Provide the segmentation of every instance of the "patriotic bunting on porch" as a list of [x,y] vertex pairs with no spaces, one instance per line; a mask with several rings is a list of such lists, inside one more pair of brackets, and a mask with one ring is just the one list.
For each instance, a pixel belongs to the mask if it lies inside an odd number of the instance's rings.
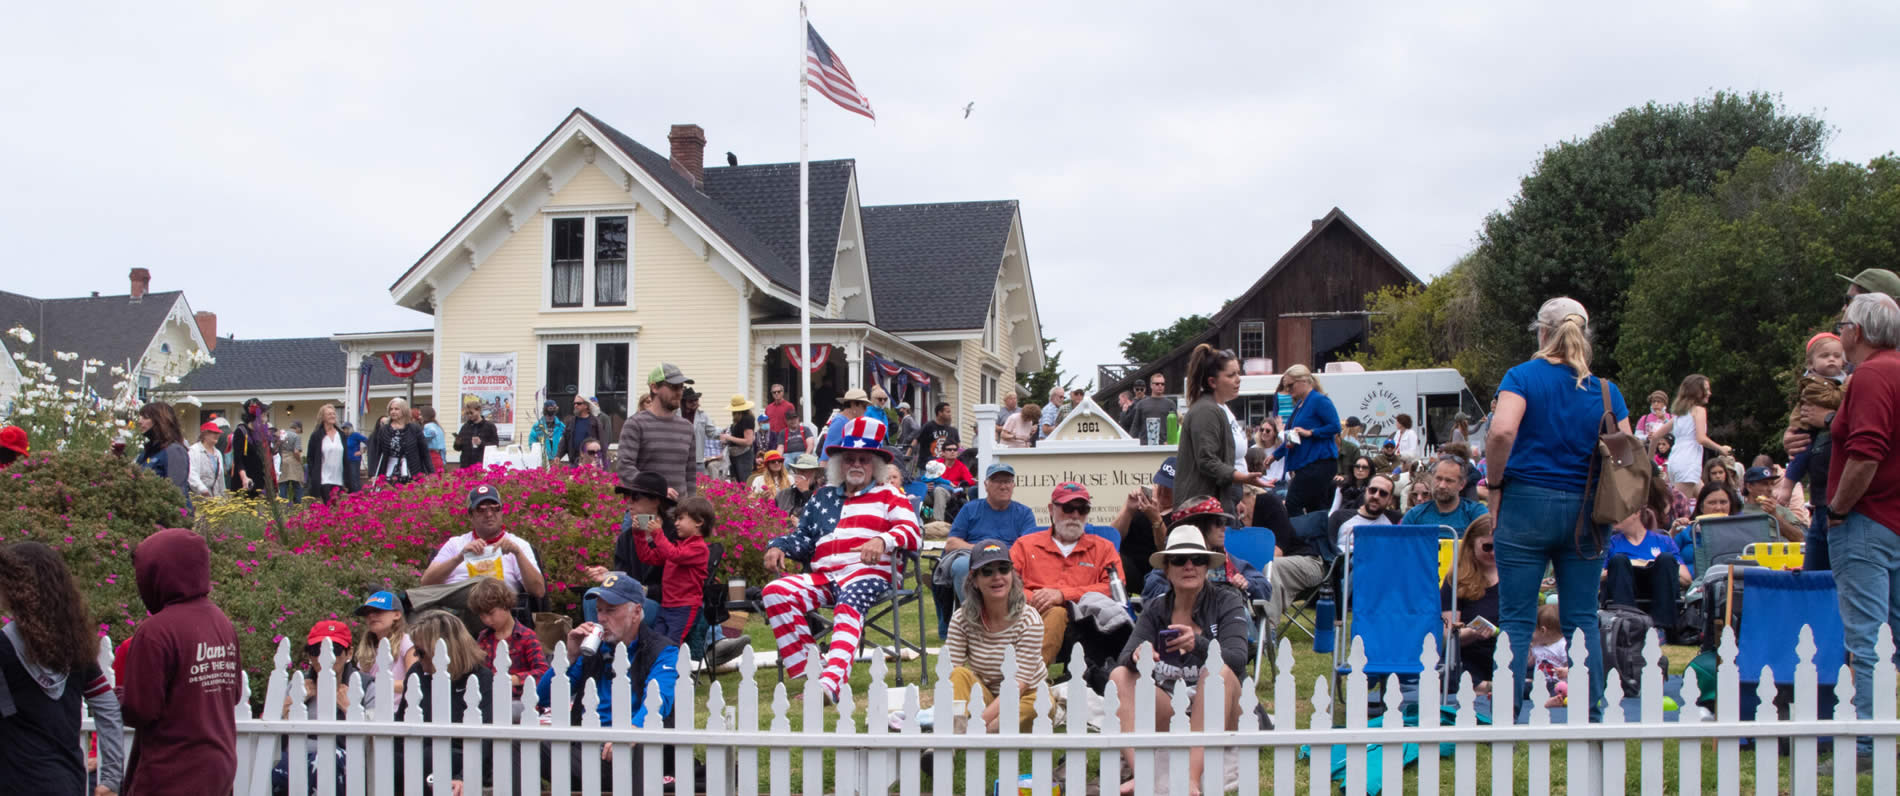
[[369,384],[375,361],[366,357],[362,362],[360,367],[357,399],[356,406],[359,413],[369,404]]
[[[812,372],[817,372],[824,368],[828,361],[829,355],[832,347],[828,345],[812,345],[810,358],[801,357],[797,345],[786,345],[781,347],[785,356],[794,369],[804,368]],[[808,358],[809,366],[800,361]]]
[[380,355],[390,375],[398,379],[407,379],[416,375],[421,368],[424,361],[424,353],[419,351],[410,352],[387,352]]

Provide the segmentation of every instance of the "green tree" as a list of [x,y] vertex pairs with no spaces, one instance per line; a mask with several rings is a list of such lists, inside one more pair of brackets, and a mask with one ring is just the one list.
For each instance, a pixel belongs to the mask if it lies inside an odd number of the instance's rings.
[[1461,370],[1474,389],[1481,389],[1475,378],[1486,353],[1491,350],[1490,342],[1478,334],[1479,300],[1474,276],[1481,254],[1472,251],[1450,269],[1423,286],[1387,286],[1366,296],[1370,325],[1367,347],[1353,358],[1370,370],[1454,367]]
[[[1659,195],[1676,188],[1687,194],[1708,194],[1723,171],[1732,170],[1752,148],[1818,157],[1829,133],[1824,121],[1812,116],[1787,113],[1772,94],[1720,92],[1690,104],[1649,104],[1625,110],[1581,140],[1564,141],[1546,150],[1505,211],[1487,217],[1479,241],[1484,264],[1475,274],[1483,306],[1486,337],[1501,343],[1483,364],[1482,381],[1493,384],[1504,369],[1528,356],[1535,341],[1522,330],[1542,302],[1556,295],[1571,295],[1590,309],[1599,340],[1619,339],[1634,265],[1617,245],[1628,230],[1654,213]],[[1617,372],[1616,357],[1605,355],[1596,368],[1611,376]]]
[[1211,325],[1211,317],[1207,315],[1191,314],[1178,319],[1170,325],[1159,329],[1130,333],[1119,345],[1126,362],[1133,364],[1145,364],[1159,359],[1167,353],[1206,331]]
[[[1054,350],[1055,338],[1042,338],[1044,368],[1033,372],[1017,372],[1017,389],[1030,400],[1039,403],[1045,400],[1050,390],[1058,385],[1067,390],[1075,387],[1076,375],[1064,373],[1061,364],[1062,352]],[[1088,391],[1093,392],[1093,381],[1091,380],[1082,388]]]
[[1749,453],[1775,448],[1788,412],[1793,379],[1803,368],[1805,339],[1829,326],[1840,307],[1845,284],[1833,274],[1853,274],[1866,267],[1891,267],[1900,254],[1900,161],[1888,156],[1865,165],[1823,162],[1800,155],[1759,150],[1749,153],[1732,174],[1723,174],[1708,196],[1680,189],[1664,194],[1653,217],[1636,226],[1623,240],[1620,255],[1637,266],[1621,337],[1614,341],[1627,396],[1658,389],[1672,393],[1684,376],[1698,372],[1711,378],[1715,394],[1709,411],[1716,439]]

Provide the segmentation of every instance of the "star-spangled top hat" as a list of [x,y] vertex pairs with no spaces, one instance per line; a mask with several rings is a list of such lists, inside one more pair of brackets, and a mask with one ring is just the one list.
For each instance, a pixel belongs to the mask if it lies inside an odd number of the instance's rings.
[[888,463],[895,461],[893,454],[882,446],[887,433],[885,424],[869,416],[849,420],[843,427],[841,435],[841,444],[829,446],[825,449],[827,456],[834,456],[846,451],[861,451],[874,453]]

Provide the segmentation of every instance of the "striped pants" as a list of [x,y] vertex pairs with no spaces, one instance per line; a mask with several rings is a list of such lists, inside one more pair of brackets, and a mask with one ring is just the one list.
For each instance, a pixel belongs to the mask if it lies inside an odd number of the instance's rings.
[[863,575],[835,584],[811,574],[786,575],[771,582],[762,591],[763,605],[787,676],[794,679],[804,676],[809,649],[814,643],[805,615],[830,605],[835,605],[831,643],[819,679],[828,694],[835,697],[848,677],[861,640],[863,619],[870,607],[890,593],[890,582],[880,575]]

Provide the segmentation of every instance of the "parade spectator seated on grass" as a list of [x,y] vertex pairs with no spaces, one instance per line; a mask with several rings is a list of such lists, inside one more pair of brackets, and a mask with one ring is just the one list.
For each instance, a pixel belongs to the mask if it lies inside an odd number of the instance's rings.
[[[1489,693],[1495,670],[1497,623],[1499,619],[1499,580],[1493,535],[1493,519],[1488,515],[1481,515],[1462,529],[1456,573],[1450,573],[1441,585],[1441,608],[1448,631],[1455,632],[1459,650],[1459,672],[1469,672],[1478,693]],[[1458,588],[1452,589],[1453,575]]]
[[1151,569],[1149,562],[1152,553],[1164,545],[1167,527],[1166,516],[1174,507],[1174,491],[1175,457],[1171,456],[1163,460],[1153,477],[1151,484],[1132,491],[1112,524],[1121,537],[1119,549],[1122,562],[1122,574],[1127,584],[1143,583]]
[[952,617],[942,651],[950,659],[954,700],[967,703],[973,691],[983,707],[982,716],[988,732],[996,732],[1001,711],[1000,697],[1004,676],[1003,663],[1005,650],[1014,648],[1019,696],[1018,716],[1022,733],[1030,732],[1036,715],[1034,708],[1038,685],[1046,681],[1047,667],[1040,652],[1044,636],[1040,614],[1028,607],[1023,580],[1014,570],[1009,545],[987,539],[976,546],[970,556],[972,571],[963,588],[961,604]]
[[[400,698],[406,686],[405,677],[417,654],[407,628],[401,600],[391,591],[377,591],[353,612],[363,623],[364,631],[352,651],[352,661],[363,676],[364,707],[373,707],[375,694],[373,683],[380,678],[391,681],[393,696]],[[376,662],[379,643],[387,641],[391,657],[386,666],[378,668]]]
[[1091,508],[1089,492],[1080,483],[1066,482],[1055,487],[1050,503],[1051,528],[1022,536],[1011,548],[1011,562],[1024,583],[1029,607],[1040,614],[1043,626],[1042,659],[1047,663],[1069,660],[1062,653],[1069,642],[1080,643],[1092,670],[1089,684],[1097,689],[1106,678],[1106,668],[1094,668],[1111,660],[1130,630],[1126,609],[1111,597],[1111,581],[1120,558],[1113,544],[1101,536],[1087,533],[1086,519]]
[[1401,525],[1444,525],[1460,532],[1471,525],[1476,518],[1489,512],[1484,504],[1462,497],[1468,476],[1465,465],[1461,461],[1451,458],[1440,458],[1431,465],[1430,502],[1414,506],[1405,513]]
[[1350,554],[1354,528],[1363,525],[1388,525],[1399,524],[1401,518],[1397,511],[1391,508],[1395,498],[1395,483],[1389,475],[1380,474],[1372,477],[1364,490],[1361,503],[1356,508],[1343,508],[1331,514],[1328,521],[1331,532],[1340,551]]
[[[476,708],[480,723],[487,724],[493,720],[492,696],[494,672],[480,647],[459,618],[447,611],[431,610],[419,614],[411,624],[411,632],[421,653],[413,671],[422,679],[418,707],[422,723],[433,723],[438,719],[433,676],[438,672],[434,658],[438,641],[447,649],[447,666],[441,671],[449,676],[447,722],[460,725],[473,719],[467,716],[469,688],[476,689]],[[490,742],[483,741],[473,762],[464,750],[472,743],[451,744],[448,766],[438,766],[433,757],[433,744],[422,744],[422,768],[433,776],[450,778],[453,790],[460,792],[470,764],[481,766],[484,781],[492,781]],[[395,717],[398,722],[407,720],[408,703],[405,699],[397,705]],[[403,745],[398,745],[395,770],[403,770]]]
[[[660,696],[659,719],[663,726],[673,726],[675,684],[679,675],[679,647],[645,625],[645,604],[649,602],[639,581],[627,573],[614,570],[601,578],[601,585],[589,590],[598,607],[598,621],[583,623],[570,631],[565,641],[569,666],[566,674],[571,683],[570,726],[580,726],[585,706],[585,698],[590,682],[598,697],[597,715],[602,727],[612,726],[615,710],[632,710],[631,726],[647,728],[650,717],[645,703],[649,684],[656,685]],[[596,765],[602,782],[611,782],[612,742],[601,745],[598,761],[584,761],[581,757],[582,743],[569,746],[572,791],[581,789],[583,765]],[[621,654],[629,656],[627,678],[632,705],[615,705],[613,695],[614,659]],[[544,673],[536,685],[539,704],[550,705],[554,671]],[[551,771],[552,746],[543,742],[540,749],[542,771]],[[642,781],[643,754],[636,748],[632,756],[635,782]],[[590,653],[582,642],[598,631],[598,648]]]
[[[1200,531],[1204,543],[1210,549],[1224,554],[1224,536],[1234,517],[1223,510],[1219,502],[1212,498],[1202,498],[1180,508],[1169,518],[1174,528],[1193,527]],[[1269,600],[1270,589],[1267,577],[1253,564],[1231,555],[1223,555],[1221,565],[1210,568],[1206,574],[1207,581],[1212,584],[1234,587],[1242,592],[1247,599]],[[1166,574],[1161,569],[1151,569],[1142,584],[1143,603],[1157,598],[1170,588]]]
[[[1223,566],[1225,555],[1206,546],[1200,531],[1190,525],[1171,529],[1165,548],[1154,554],[1151,566],[1164,573],[1170,588],[1156,600],[1144,602],[1143,610],[1122,650],[1111,677],[1122,696],[1118,716],[1123,733],[1135,732],[1136,655],[1144,654],[1157,656],[1153,674],[1156,685],[1154,712],[1156,726],[1139,730],[1166,732],[1174,712],[1173,693],[1177,684],[1184,684],[1190,704],[1187,711],[1193,732],[1202,732],[1209,653],[1213,642],[1219,640],[1226,724],[1221,730],[1233,731],[1238,725],[1239,674],[1247,664],[1249,617],[1246,601],[1237,590],[1210,586],[1207,575],[1211,567]],[[1189,782],[1201,782],[1203,750],[1196,746],[1191,753]],[[1133,771],[1134,750],[1123,750],[1125,769]],[[1122,783],[1122,793],[1132,792],[1132,781]],[[1144,653],[1142,645],[1153,647]]]
[[818,488],[824,485],[825,465],[812,453],[799,453],[790,456],[788,466],[793,478],[791,486],[778,491],[774,499],[777,506],[795,521],[800,515],[804,507]]
[[421,577],[422,585],[453,584],[477,575],[498,576],[512,589],[540,597],[546,596],[546,584],[533,548],[528,541],[503,530],[504,514],[499,492],[492,485],[480,484],[469,491],[467,503],[471,532],[450,538],[445,542]]
[[951,569],[950,585],[960,603],[964,590],[962,584],[971,566],[967,552],[983,540],[994,540],[1006,546],[1012,545],[1021,537],[1036,530],[1036,522],[1032,509],[1012,499],[1016,481],[1015,470],[1010,464],[998,462],[986,470],[984,482],[984,500],[967,504],[957,514],[944,545],[944,561]]
[[1744,499],[1742,505],[1742,513],[1768,514],[1774,518],[1778,532],[1786,541],[1803,542],[1806,535],[1806,524],[1793,510],[1777,501],[1774,495],[1775,486],[1780,479],[1774,471],[1767,467],[1751,467],[1744,475]]
[[1674,632],[1679,624],[1679,603],[1682,592],[1691,582],[1691,567],[1682,562],[1680,549],[1668,534],[1650,529],[1657,514],[1648,508],[1613,526],[1605,556],[1600,599],[1606,605],[1624,605],[1641,610],[1640,598],[1649,599],[1648,611],[1656,628],[1666,636]]
[[844,425],[838,444],[828,449],[831,486],[822,487],[806,505],[795,531],[770,541],[763,565],[772,573],[785,573],[787,559],[808,563],[808,573],[780,576],[763,588],[764,607],[787,678],[804,677],[813,640],[807,614],[828,606],[835,607],[831,642],[819,680],[827,699],[835,700],[856,659],[865,614],[890,592],[903,554],[917,550],[923,536],[908,496],[884,483],[887,468],[894,467],[894,455],[883,447],[887,429],[874,419],[859,417]]
[[484,625],[474,640],[484,654],[488,668],[493,669],[498,647],[504,643],[508,646],[509,662],[508,674],[516,697],[521,695],[524,683],[533,682],[549,669],[549,665],[535,631],[516,621],[513,612],[517,597],[516,592],[497,578],[484,578],[469,592],[466,609]]
[[970,468],[963,460],[963,449],[953,440],[938,444],[937,452],[933,462],[943,464],[941,478],[958,488],[967,488],[976,485],[976,479]]

